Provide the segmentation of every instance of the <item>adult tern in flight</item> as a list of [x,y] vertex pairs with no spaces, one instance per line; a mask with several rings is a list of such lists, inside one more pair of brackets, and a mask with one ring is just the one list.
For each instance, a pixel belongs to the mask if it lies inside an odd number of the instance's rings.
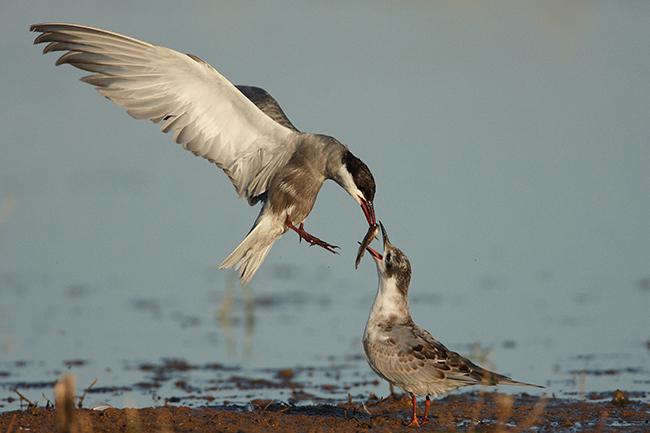
[[249,204],[263,203],[254,225],[246,237],[221,264],[221,268],[238,268],[242,285],[251,280],[276,240],[290,228],[311,245],[318,245],[334,253],[336,247],[306,232],[303,224],[313,207],[318,193],[326,178],[334,180],[360,205],[370,226],[376,226],[373,202],[375,191],[374,178],[366,165],[349,151],[348,147],[331,136],[301,132],[292,125],[274,98],[258,87],[235,86],[201,58],[104,30],[76,24],[46,23],[31,26],[32,31],[40,33],[33,43],[47,43],[43,52],[64,51],[55,64],[68,64],[91,73],[80,80],[96,87],[99,93],[126,110],[132,117],[160,123],[162,132],[172,131],[174,142],[220,167],[230,179],[240,197],[248,200]]

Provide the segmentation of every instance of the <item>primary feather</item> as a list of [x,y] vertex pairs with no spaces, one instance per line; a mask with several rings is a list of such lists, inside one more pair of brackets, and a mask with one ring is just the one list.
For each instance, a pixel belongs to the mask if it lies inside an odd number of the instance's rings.
[[278,168],[284,165],[294,150],[295,142],[291,137],[296,131],[280,110],[288,125],[276,122],[210,65],[196,56],[186,54],[115,33],[82,25],[58,23],[32,25],[30,30],[41,33],[33,43],[47,43],[43,52],[64,51],[57,61],[57,65],[68,64],[93,74],[81,78],[84,82],[95,86],[100,93],[126,110],[128,114],[137,119],[147,119],[160,124],[162,132],[172,132],[174,140],[188,150],[216,164],[227,174],[239,195],[253,202],[266,191],[269,180]]

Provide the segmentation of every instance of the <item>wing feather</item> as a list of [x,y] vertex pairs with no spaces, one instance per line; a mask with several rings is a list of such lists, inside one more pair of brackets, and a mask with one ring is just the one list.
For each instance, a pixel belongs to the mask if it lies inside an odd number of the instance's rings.
[[242,85],[236,85],[237,89],[240,91],[260,109],[275,121],[284,126],[297,132],[299,130],[293,125],[284,112],[277,101],[265,90],[258,87]]
[[377,363],[382,375],[393,382],[411,389],[424,389],[428,393],[433,395],[457,387],[481,383],[484,378],[493,382],[492,373],[480,368],[455,352],[450,351],[425,330],[413,324],[408,326],[396,325],[385,331],[386,340],[382,342],[376,342],[374,348]]
[[112,32],[81,25],[61,23],[34,24],[30,30],[40,33],[33,43],[47,43],[43,52],[63,52],[55,64],[67,64],[92,73],[81,80],[97,88],[98,92],[126,110],[128,114],[137,119],[148,119],[161,125],[161,132],[172,132],[174,140],[188,150],[218,165],[229,177],[240,196],[248,199],[252,203],[265,192],[270,178],[289,158],[295,149],[297,132],[289,122],[278,122],[253,102],[211,66],[199,58]]

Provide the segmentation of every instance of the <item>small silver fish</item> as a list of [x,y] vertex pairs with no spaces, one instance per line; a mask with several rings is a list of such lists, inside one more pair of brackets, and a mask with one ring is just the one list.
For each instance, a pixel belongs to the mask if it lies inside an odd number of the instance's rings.
[[357,268],[367,248],[374,239],[376,238],[379,231],[379,226],[377,224],[369,226],[368,230],[362,242],[361,242],[355,262],[355,269]]

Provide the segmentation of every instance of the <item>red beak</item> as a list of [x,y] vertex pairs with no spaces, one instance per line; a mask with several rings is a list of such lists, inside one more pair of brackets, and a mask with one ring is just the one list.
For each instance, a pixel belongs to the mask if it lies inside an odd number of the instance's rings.
[[369,225],[372,226],[377,226],[376,219],[373,205],[372,203],[365,200],[365,199],[361,198],[361,207],[363,211]]
[[378,252],[371,247],[369,245],[366,249],[373,257],[375,259],[380,261],[383,260],[383,256]]

